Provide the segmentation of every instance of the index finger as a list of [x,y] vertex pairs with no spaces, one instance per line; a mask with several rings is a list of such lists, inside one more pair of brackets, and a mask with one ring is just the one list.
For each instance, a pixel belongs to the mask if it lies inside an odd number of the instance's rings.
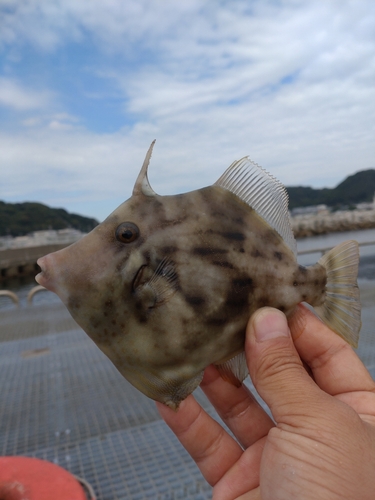
[[242,454],[242,449],[238,443],[209,415],[201,407],[191,394],[181,404],[177,412],[172,410],[163,404],[156,402],[159,413],[197,464],[201,472],[209,484],[215,485],[224,475],[239,459]]
[[310,311],[304,306],[300,304],[288,320],[295,346],[302,360],[311,368],[314,379],[321,389],[333,396],[347,392],[366,391],[375,391],[375,382],[355,352],[344,340],[331,330]]

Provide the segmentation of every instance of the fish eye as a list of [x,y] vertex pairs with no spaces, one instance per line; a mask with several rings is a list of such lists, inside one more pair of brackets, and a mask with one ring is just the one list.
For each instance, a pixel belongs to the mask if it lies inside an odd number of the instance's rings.
[[118,226],[115,233],[116,237],[117,240],[123,243],[130,243],[137,239],[139,235],[140,234],[139,229],[136,225],[130,222],[124,222]]

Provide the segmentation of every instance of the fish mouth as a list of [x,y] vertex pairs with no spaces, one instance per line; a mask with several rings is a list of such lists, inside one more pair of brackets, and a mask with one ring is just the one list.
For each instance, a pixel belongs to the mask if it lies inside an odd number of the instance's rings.
[[52,279],[45,264],[45,257],[44,257],[37,259],[37,265],[41,268],[41,272],[36,275],[35,278],[36,282],[42,286],[55,293],[55,289],[52,285]]

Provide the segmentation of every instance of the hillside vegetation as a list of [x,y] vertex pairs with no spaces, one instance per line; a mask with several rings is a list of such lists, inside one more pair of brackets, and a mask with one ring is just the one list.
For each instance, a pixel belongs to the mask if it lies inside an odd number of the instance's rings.
[[98,224],[97,220],[70,213],[63,209],[59,209],[51,208],[43,204],[34,202],[18,203],[6,203],[0,200],[0,236],[4,236],[8,235],[15,236],[21,236],[39,230],[72,228],[77,229],[83,232],[89,232]]
[[366,170],[358,172],[348,177],[335,188],[314,189],[310,187],[299,186],[286,188],[289,195],[289,205],[290,209],[307,206],[323,204],[335,208],[342,206],[348,206],[362,202],[370,202],[373,198],[375,190],[375,169]]

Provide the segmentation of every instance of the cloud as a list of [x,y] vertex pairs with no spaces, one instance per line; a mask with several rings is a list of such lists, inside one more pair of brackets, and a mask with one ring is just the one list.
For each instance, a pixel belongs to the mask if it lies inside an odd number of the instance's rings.
[[[86,1],[65,0],[49,2],[10,2],[0,17],[0,38],[9,76],[25,59],[24,47],[27,43],[38,56],[58,54],[59,72],[63,61],[68,80],[76,79],[74,106],[68,107],[73,98],[58,80],[64,71],[49,79],[49,91],[35,91],[16,77],[4,76],[0,80],[9,91],[0,94],[0,102],[19,113],[20,128],[9,132],[5,126],[0,134],[0,145],[8,169],[0,169],[0,186],[7,186],[0,198],[15,199],[20,197],[70,205],[92,199],[93,215],[103,218],[106,214],[97,212],[95,206],[105,200],[122,200],[129,196],[150,140],[157,139],[150,169],[150,178],[154,188],[163,194],[197,188],[212,183],[233,160],[247,154],[288,185],[333,186],[355,171],[374,167],[373,146],[375,115],[373,88],[375,72],[375,42],[373,34],[375,7],[371,0],[319,1],[227,1],[189,2],[132,0]],[[101,102],[103,107],[116,106],[124,120],[114,132],[96,132],[90,125],[89,111],[93,100]],[[51,75],[55,70],[53,56],[46,59]],[[78,61],[73,70],[68,63],[77,57]],[[94,77],[96,86],[89,86]]]
[[103,51],[127,51],[130,44],[140,43],[144,46],[152,46],[152,38],[163,36],[177,22],[182,25],[189,15],[194,16],[199,13],[202,4],[197,0],[192,0],[188,3],[177,3],[172,0],[155,1],[151,3],[147,0],[114,0],[104,3],[100,0],[83,0],[79,2],[72,0],[55,0],[48,2],[41,2],[37,0],[30,0],[26,2],[9,1],[0,9],[0,23],[2,27],[0,38],[4,44],[20,44],[26,42],[31,43],[46,51],[53,50],[69,41],[80,42],[86,36],[90,36],[99,43]]
[[36,91],[28,88],[10,78],[0,77],[0,106],[3,106],[11,108],[17,111],[26,111],[38,108],[46,108],[51,102],[51,91]]

